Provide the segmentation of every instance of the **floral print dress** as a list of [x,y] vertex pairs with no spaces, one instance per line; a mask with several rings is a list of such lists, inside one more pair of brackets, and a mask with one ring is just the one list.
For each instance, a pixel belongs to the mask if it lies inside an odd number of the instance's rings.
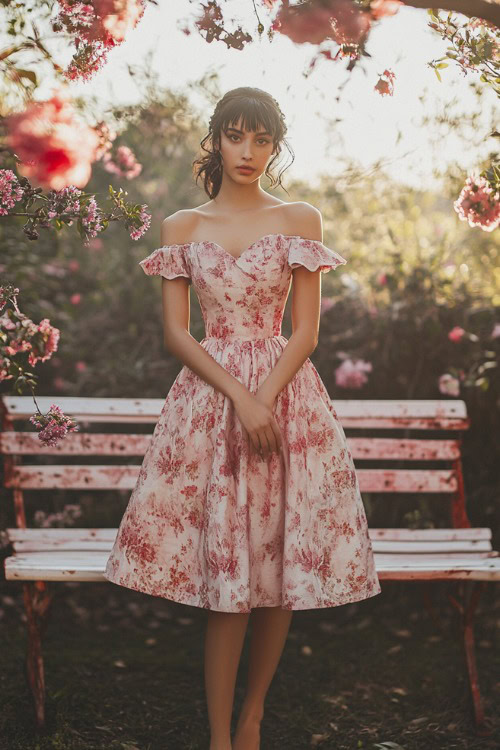
[[[343,430],[323,381],[309,358],[275,399],[274,415],[281,433],[282,451],[263,457],[250,445],[231,400],[184,365],[167,394],[105,568],[104,578],[121,586],[182,603],[216,611],[247,613],[254,607],[277,606],[290,610],[325,608],[362,600],[381,592],[356,472]],[[268,234],[255,242],[236,257],[211,240],[161,246],[139,263],[146,274],[172,278],[184,275],[193,284],[202,310],[206,335],[199,344],[224,368],[255,393],[279,359],[288,341],[280,331],[294,267],[326,272],[348,261],[321,242],[292,235]]]

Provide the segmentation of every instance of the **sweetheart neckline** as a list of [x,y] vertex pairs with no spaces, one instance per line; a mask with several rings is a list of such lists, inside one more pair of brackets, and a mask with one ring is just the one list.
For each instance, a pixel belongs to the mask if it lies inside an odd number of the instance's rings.
[[218,243],[212,240],[190,241],[183,243],[173,243],[162,245],[159,249],[167,247],[175,247],[196,245],[200,245],[204,243],[210,244],[218,248],[235,261],[238,261],[241,257],[255,246],[264,240],[271,237],[281,237],[288,239],[298,238],[308,242],[316,242],[320,244],[324,244],[319,240],[313,240],[309,238],[304,238],[299,235],[287,235],[280,233],[269,233],[257,239],[246,248],[237,256],[235,256]]
[[212,240],[203,240],[186,244],[193,244],[200,245],[204,243],[210,244],[218,248],[236,262],[242,258],[242,256],[251,250],[257,245],[266,239],[273,237],[294,238],[299,238],[299,235],[285,235],[281,233],[269,233],[264,235],[253,242],[247,247],[237,256],[234,255],[218,243]]

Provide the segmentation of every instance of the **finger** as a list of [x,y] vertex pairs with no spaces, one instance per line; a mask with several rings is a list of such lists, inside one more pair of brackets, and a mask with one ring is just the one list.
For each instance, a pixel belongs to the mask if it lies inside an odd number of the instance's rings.
[[268,430],[263,433],[261,438],[262,452],[263,457],[267,458],[272,450],[272,440],[269,439]]
[[276,446],[276,451],[278,452],[283,449],[282,448],[282,444],[281,433],[278,425],[275,419],[274,419],[271,425],[273,432],[274,437]]
[[277,451],[277,447],[276,436],[273,430],[271,425],[269,425],[266,430],[266,437],[269,447],[269,453]]
[[260,454],[261,450],[261,446],[258,433],[252,433],[251,438],[251,440],[254,451]]

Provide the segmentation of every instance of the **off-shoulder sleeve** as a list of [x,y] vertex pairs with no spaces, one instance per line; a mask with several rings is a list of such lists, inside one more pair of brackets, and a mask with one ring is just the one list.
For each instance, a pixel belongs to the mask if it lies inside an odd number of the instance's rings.
[[338,253],[328,248],[321,241],[308,239],[298,236],[291,238],[288,255],[288,262],[291,268],[293,269],[301,265],[312,271],[320,270],[322,272],[327,272],[342,264],[346,264],[347,260]]
[[191,276],[188,259],[186,255],[191,243],[166,245],[156,249],[148,256],[138,263],[147,275],[160,275],[167,279],[172,279],[181,276],[187,277],[191,284]]

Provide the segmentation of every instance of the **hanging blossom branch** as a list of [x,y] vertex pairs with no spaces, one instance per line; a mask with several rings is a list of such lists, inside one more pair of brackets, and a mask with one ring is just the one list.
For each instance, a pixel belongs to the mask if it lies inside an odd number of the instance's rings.
[[[109,199],[115,206],[110,212],[103,211],[97,204],[95,194],[87,193],[73,186],[43,194],[42,188],[34,188],[25,177],[17,178],[13,170],[0,170],[0,218],[28,217],[22,229],[31,241],[39,238],[39,228],[61,230],[64,225],[72,226],[76,222],[77,230],[85,245],[107,228],[110,222],[123,221],[132,239],[138,240],[150,226],[151,216],[147,211],[147,204],[134,204],[123,200],[128,193],[121,188],[116,190],[109,184]],[[27,211],[37,200],[40,204],[31,212]],[[19,203],[24,210],[16,210],[15,203]]]
[[17,302],[17,296],[19,289],[9,284],[4,284],[0,289],[0,311],[5,310],[0,317],[0,383],[12,379],[14,388],[20,395],[26,386],[30,388],[38,412],[29,418],[39,432],[38,438],[45,445],[54,445],[69,432],[79,430],[74,420],[63,413],[58,405],[52,404],[46,415],[42,413],[37,403],[34,390],[38,380],[32,369],[39,362],[46,362],[58,348],[60,331],[50,324],[50,320],[45,318],[38,325],[20,311]]
[[449,66],[449,61],[454,61],[466,76],[469,71],[480,72],[480,80],[487,85],[491,85],[498,96],[500,96],[500,30],[491,23],[477,17],[461,23],[449,13],[446,20],[432,10],[427,11],[431,18],[428,26],[441,35],[442,39],[452,42],[444,56],[427,64],[435,71],[440,82],[441,78],[439,71]]

